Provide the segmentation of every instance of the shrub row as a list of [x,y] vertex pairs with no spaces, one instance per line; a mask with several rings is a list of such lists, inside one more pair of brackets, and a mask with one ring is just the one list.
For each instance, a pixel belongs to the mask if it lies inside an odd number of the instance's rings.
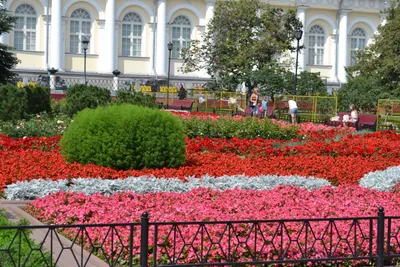
[[25,118],[31,114],[37,114],[41,112],[50,112],[50,90],[49,88],[33,85],[27,85],[22,88],[19,88],[13,85],[6,84],[4,85],[0,85],[0,121],[17,120]]
[[210,119],[198,119],[194,118],[182,119],[186,134],[190,138],[200,137],[219,138],[225,138],[229,139],[235,137],[249,139],[257,138],[270,139],[289,140],[298,136],[297,134],[298,128],[294,126],[290,127],[282,127],[268,119],[263,119],[261,120],[253,118],[235,119],[224,117],[220,117],[214,120]]
[[128,191],[141,194],[163,192],[176,192],[180,193],[187,192],[200,187],[218,190],[230,190],[235,188],[245,190],[270,190],[279,186],[296,186],[311,190],[331,185],[328,181],[320,178],[305,177],[296,175],[290,176],[267,175],[263,176],[251,177],[240,175],[216,177],[206,175],[200,178],[186,178],[187,181],[175,178],[162,179],[153,177],[131,177],[124,179],[117,179],[113,180],[96,178],[78,178],[70,180],[66,179],[57,181],[49,180],[37,179],[29,181],[19,182],[7,186],[5,193],[8,200],[31,200],[44,197],[52,193],[62,191],[67,192],[81,192],[87,195],[92,195],[96,193],[111,195],[116,193]]
[[[67,96],[65,105],[64,109],[66,114],[71,117],[80,111],[86,108],[95,108],[99,106],[106,106],[111,103],[111,95],[109,90],[107,89],[89,85],[75,85],[67,90]],[[133,92],[129,91],[119,90],[117,93],[116,103],[121,104],[125,103],[154,108],[157,106],[155,100],[155,95],[150,95],[144,94],[140,92]]]

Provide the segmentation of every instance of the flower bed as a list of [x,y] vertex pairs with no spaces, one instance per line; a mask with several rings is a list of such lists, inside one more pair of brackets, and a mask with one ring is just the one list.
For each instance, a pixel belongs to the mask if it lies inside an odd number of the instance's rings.
[[[327,187],[311,191],[294,187],[286,186],[267,191],[239,190],[216,191],[209,189],[195,189],[187,193],[152,193],[141,195],[130,193],[116,194],[108,197],[97,194],[90,196],[74,193],[58,193],[42,199],[35,200],[27,210],[44,222],[51,224],[110,223],[137,222],[144,210],[149,212],[151,221],[161,222],[216,221],[264,219],[317,218],[355,217],[376,216],[378,206],[385,206],[387,216],[400,214],[400,195],[395,193],[385,193],[353,186],[341,186],[337,188]],[[278,237],[283,246],[289,247],[286,254],[288,258],[301,258],[301,252],[296,245],[289,246],[290,241],[297,238],[305,238],[311,244],[316,237],[327,241],[329,237],[324,234],[330,222],[312,222],[313,235],[306,237],[302,233],[302,224],[296,223],[286,223],[283,235]],[[184,240],[201,239],[197,234],[198,227],[194,226],[180,227],[179,239],[169,234],[171,227],[158,227],[158,240],[162,240],[165,245],[156,253],[161,256],[173,251],[172,243],[176,242],[178,249],[184,248]],[[355,242],[352,229],[353,221],[335,222],[335,234],[347,239],[332,238],[332,243],[336,249],[335,256],[349,255],[350,244]],[[111,239],[107,237],[107,228],[92,228],[86,233],[91,239],[92,243],[102,242],[106,237],[108,244],[103,252],[108,258],[112,252],[110,248]],[[240,238],[254,245],[252,239],[248,240],[246,236],[251,235],[251,226],[243,223],[235,227],[238,240],[232,242],[238,244]],[[270,240],[279,227],[279,224],[268,223],[259,225],[266,239]],[[216,225],[207,227],[207,233],[212,240],[218,240],[224,233],[223,226]],[[360,241],[363,235],[368,236],[369,230],[367,222],[360,219],[356,237]],[[321,257],[326,254],[326,248],[322,242],[316,242],[310,256]],[[119,243],[128,244],[129,229],[120,227],[119,239],[114,240],[114,247]],[[215,247],[210,250],[208,262],[219,261],[221,256],[219,247]],[[179,261],[187,263],[197,262],[196,254],[192,253],[183,253]],[[235,256],[238,261],[250,260],[247,249],[243,248],[238,250]],[[274,248],[269,247],[261,257],[271,260],[277,257]],[[219,242],[221,249],[226,251],[228,244],[232,244],[224,237]],[[140,235],[134,235],[134,243],[135,254],[139,252],[139,241]],[[359,245],[361,255],[368,250],[368,242]],[[72,238],[76,235],[77,230],[63,231],[68,236]],[[398,226],[399,221],[393,221],[393,227]],[[150,238],[150,248],[153,244],[153,238]],[[197,250],[198,242],[193,243]],[[127,258],[127,253],[123,253],[123,257]],[[151,237],[154,230],[150,230]],[[151,262],[152,252],[149,256]],[[88,248],[90,243],[85,243]],[[375,246],[372,251],[377,251]]]
[[8,139],[2,136],[0,146],[4,150],[0,150],[0,187],[17,182],[41,178],[57,180],[62,179],[95,177],[116,179],[132,176],[176,177],[184,180],[187,177],[200,177],[207,174],[211,176],[238,175],[256,176],[261,175],[293,175],[310,176],[328,179],[333,185],[346,184],[358,184],[359,180],[367,173],[400,165],[399,148],[399,136],[392,132],[379,132],[360,136],[345,136],[337,141],[327,142],[312,142],[301,144],[295,143],[290,146],[278,140],[264,140],[260,139],[250,140],[234,138],[230,140],[220,139],[198,139],[187,140],[187,159],[186,165],[175,169],[150,169],[119,171],[90,164],[84,166],[76,163],[70,164],[64,162],[56,145],[58,137],[48,138],[31,138],[14,140]]

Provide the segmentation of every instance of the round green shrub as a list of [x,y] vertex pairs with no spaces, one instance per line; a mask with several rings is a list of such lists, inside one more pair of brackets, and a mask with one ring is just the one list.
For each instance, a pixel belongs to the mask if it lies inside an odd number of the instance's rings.
[[182,165],[185,160],[185,136],[181,120],[169,113],[154,109],[126,104],[108,106],[95,109],[86,109],[78,113],[61,139],[61,153],[68,162],[78,162],[82,164],[92,164],[119,169],[134,169],[167,167],[172,168]]
[[50,112],[51,108],[51,101],[50,88],[40,86],[36,85],[26,85],[24,88],[27,94],[27,98],[28,102],[27,110],[28,114],[38,114],[42,112]]
[[86,108],[95,108],[99,106],[104,106],[111,102],[111,95],[109,90],[105,88],[100,88],[95,86],[80,84],[76,84],[67,90],[66,94],[67,94],[65,107],[65,111],[68,115],[72,117],[74,115],[78,112]]
[[27,107],[27,94],[23,88],[19,88],[13,85],[9,84],[0,85],[0,121],[17,120],[24,118]]

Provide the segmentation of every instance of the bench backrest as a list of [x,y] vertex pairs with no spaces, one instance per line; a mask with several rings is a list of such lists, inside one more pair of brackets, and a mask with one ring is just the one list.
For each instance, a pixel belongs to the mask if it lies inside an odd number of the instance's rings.
[[359,114],[359,121],[361,124],[374,125],[376,122],[377,116],[373,114]]
[[[359,123],[363,124],[372,125],[376,123],[377,116],[373,114],[358,114],[359,119]],[[339,113],[340,121],[344,120],[343,119],[343,116],[346,115],[351,116],[351,113],[345,112],[341,112]]]
[[191,100],[174,100],[171,106],[176,106],[186,108],[191,108],[193,103],[193,101]]

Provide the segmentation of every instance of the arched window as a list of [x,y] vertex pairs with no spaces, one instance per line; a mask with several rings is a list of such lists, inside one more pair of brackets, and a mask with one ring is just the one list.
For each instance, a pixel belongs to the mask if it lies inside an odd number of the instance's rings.
[[17,7],[15,12],[15,16],[17,19],[15,24],[14,33],[14,45],[15,49],[20,50],[27,50],[31,51],[35,50],[36,46],[36,32],[37,16],[35,11],[32,6],[27,4],[23,4]]
[[192,32],[191,24],[188,18],[182,15],[175,18],[172,24],[172,41],[173,45],[172,56],[174,58],[179,58],[180,56],[181,49],[185,47],[188,47],[190,42],[191,36],[191,30]]
[[311,28],[309,32],[308,43],[308,64],[311,65],[323,65],[324,51],[325,37],[325,33],[322,27],[316,25],[312,27]]
[[357,29],[354,29],[351,35],[351,43],[350,62],[350,66],[354,66],[356,63],[356,59],[355,59],[357,51],[357,50],[364,49],[366,45],[367,41],[367,39],[366,34],[364,30],[360,28],[355,28]]
[[[83,49],[81,41],[87,39],[85,40],[90,40],[91,34],[91,19],[89,13],[83,9],[77,9],[71,14],[70,21],[70,53],[83,53]],[[90,45],[87,52],[90,53]]]
[[134,13],[129,13],[124,16],[122,24],[122,56],[141,56],[141,49],[142,37],[143,25],[142,20],[138,14]]

